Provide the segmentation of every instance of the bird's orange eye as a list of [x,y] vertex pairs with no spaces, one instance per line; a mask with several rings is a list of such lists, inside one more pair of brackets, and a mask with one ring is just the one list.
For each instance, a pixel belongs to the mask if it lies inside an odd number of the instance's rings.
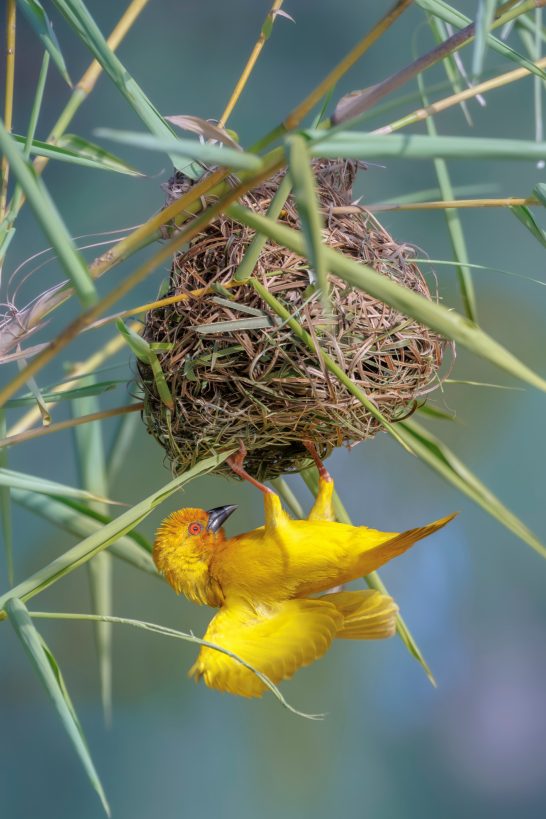
[[200,534],[203,530],[203,525],[197,522],[194,522],[189,525],[188,530],[191,535],[196,535]]

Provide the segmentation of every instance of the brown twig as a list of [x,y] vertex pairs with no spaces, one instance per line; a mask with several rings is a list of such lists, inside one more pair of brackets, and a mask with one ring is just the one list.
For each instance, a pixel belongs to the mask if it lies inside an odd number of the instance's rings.
[[141,402],[134,404],[82,416],[55,423],[47,427],[34,428],[18,434],[10,436],[0,440],[0,448],[6,447],[21,443],[70,428],[84,424],[142,410],[145,405]]
[[[391,92],[404,85],[420,73],[435,64],[474,39],[476,24],[471,23],[431,50],[398,72],[379,83],[359,93],[348,95],[341,99],[337,106],[331,119],[331,124],[335,126],[346,123],[373,107],[377,102]],[[529,0],[516,9],[512,9],[515,0],[510,0],[497,9],[492,28],[500,27],[510,20],[524,13],[532,7],[546,5],[546,0]]]

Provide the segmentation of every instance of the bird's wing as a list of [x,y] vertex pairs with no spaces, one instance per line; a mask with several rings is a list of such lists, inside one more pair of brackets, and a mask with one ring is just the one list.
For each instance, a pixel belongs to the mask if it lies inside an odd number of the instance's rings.
[[[338,630],[343,624],[343,616],[333,604],[319,599],[294,599],[257,608],[241,603],[227,605],[213,618],[205,635],[206,640],[228,650],[276,683],[293,675],[295,671],[321,657],[328,649]],[[203,678],[207,685],[222,691],[249,697],[261,696],[268,688],[252,671],[225,654],[204,646],[189,673],[196,679]]]

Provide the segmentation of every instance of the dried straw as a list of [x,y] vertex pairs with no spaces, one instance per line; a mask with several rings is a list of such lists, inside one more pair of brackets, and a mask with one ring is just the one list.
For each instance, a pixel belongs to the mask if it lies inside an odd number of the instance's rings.
[[[262,481],[302,468],[309,457],[301,441],[312,438],[324,458],[338,445],[357,443],[376,434],[381,424],[321,365],[321,348],[337,362],[390,422],[399,420],[413,411],[419,398],[437,386],[445,341],[433,332],[336,277],[330,276],[333,317],[324,316],[306,260],[282,247],[267,241],[253,274],[288,308],[318,344],[315,355],[292,335],[248,284],[225,293],[221,286],[232,279],[255,233],[222,215],[192,242],[188,250],[175,258],[171,271],[171,293],[185,293],[215,282],[217,292],[148,312],[143,336],[150,342],[170,343],[172,348],[159,359],[176,405],[172,413],[161,403],[150,368],[138,364],[146,404],[142,415],[149,431],[163,446],[175,472],[186,470],[200,459],[232,447],[242,439],[248,451],[247,468]],[[348,203],[357,163],[321,161],[314,165],[325,222],[324,242],[429,299],[430,291],[407,246],[398,244],[370,213],[333,215],[331,209]],[[279,174],[243,198],[244,205],[265,213],[283,175]],[[280,218],[291,227],[300,227],[294,202],[289,199]],[[175,197],[184,180],[174,176],[168,194]],[[225,328],[224,322],[238,322]],[[241,321],[252,324],[248,330]]]

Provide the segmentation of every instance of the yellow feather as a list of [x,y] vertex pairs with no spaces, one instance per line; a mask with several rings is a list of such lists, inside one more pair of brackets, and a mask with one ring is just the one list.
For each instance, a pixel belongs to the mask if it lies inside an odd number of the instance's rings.
[[332,603],[344,617],[343,625],[337,632],[336,637],[346,639],[383,639],[393,636],[396,630],[396,616],[399,608],[391,597],[376,590],[366,589],[368,590],[341,592],[325,595],[319,599]]
[[[333,639],[376,639],[390,637],[395,631],[397,607],[391,598],[375,590],[316,595],[370,573],[448,523],[454,515],[402,533],[386,532],[334,522],[332,505],[333,481],[321,475],[317,499],[307,520],[292,520],[285,512],[277,495],[263,487],[265,520],[264,527],[228,539],[204,510],[183,508],[165,520],[157,534],[153,554],[157,567],[173,588],[196,602],[221,607],[207,629],[205,640],[229,651],[277,683],[292,676],[298,669],[320,658],[328,649]],[[227,655],[204,646],[190,673],[213,688],[248,697],[261,696],[267,687],[252,671]],[[224,510],[233,511],[233,507],[218,507],[214,513]]]
[[[333,604],[318,599],[308,600],[288,600],[273,606],[251,607],[241,602],[224,606],[211,622],[205,636],[206,640],[231,651],[255,669],[265,674],[275,683],[292,676],[297,669],[314,661],[325,653],[343,622],[343,616]],[[248,697],[261,696],[268,688],[255,674],[230,657],[211,648],[203,647],[196,662],[189,673],[197,679],[202,678],[209,687]]]

